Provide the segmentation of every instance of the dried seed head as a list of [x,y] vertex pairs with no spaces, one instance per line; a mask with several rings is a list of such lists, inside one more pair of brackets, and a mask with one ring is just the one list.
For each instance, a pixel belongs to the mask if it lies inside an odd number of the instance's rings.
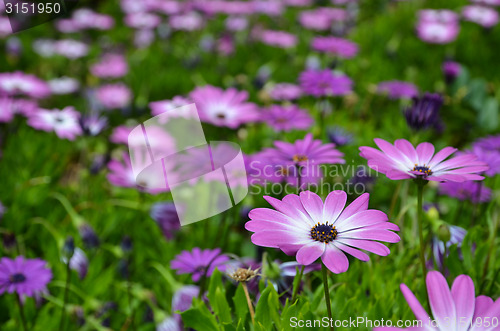
[[259,275],[258,272],[259,269],[253,270],[252,270],[250,266],[248,269],[243,268],[239,268],[235,271],[232,273],[228,274],[228,276],[235,280],[239,282],[247,282],[255,277]]

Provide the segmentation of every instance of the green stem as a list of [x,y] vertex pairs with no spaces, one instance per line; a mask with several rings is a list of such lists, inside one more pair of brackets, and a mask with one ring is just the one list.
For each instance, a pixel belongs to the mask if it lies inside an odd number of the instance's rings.
[[326,302],[328,315],[330,323],[330,330],[334,331],[334,327],[332,323],[332,314],[330,298],[328,282],[328,278],[327,272],[328,272],[327,268],[323,263],[322,266],[322,271],[324,290],[325,300]]
[[423,276],[425,281],[427,273],[425,261],[425,252],[423,230],[423,191],[424,183],[417,182],[418,192],[417,215],[418,229],[419,234],[420,256],[422,271]]
[[297,284],[294,284],[295,286],[292,297],[292,301],[291,302],[292,304],[295,303],[298,292],[298,290],[300,286],[301,281],[304,271],[305,267],[306,266],[302,265],[299,275]]
[[26,319],[25,317],[23,305],[22,306],[21,300],[19,294],[16,294],[16,300],[18,304],[20,313],[20,316],[21,322],[23,326],[24,331],[27,331],[28,329]]
[[66,282],[64,291],[63,302],[61,317],[60,322],[59,330],[61,331],[63,330],[65,313],[66,311],[66,307],[69,289],[69,285],[71,277],[70,260],[70,258],[68,258],[66,269],[66,274],[67,272],[66,278]]

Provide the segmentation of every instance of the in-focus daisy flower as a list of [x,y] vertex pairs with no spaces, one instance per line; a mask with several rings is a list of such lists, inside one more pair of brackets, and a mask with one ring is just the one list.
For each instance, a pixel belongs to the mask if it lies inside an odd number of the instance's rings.
[[50,269],[46,267],[47,262],[40,259],[27,259],[23,256],[19,256],[14,259],[3,257],[0,260],[0,295],[5,292],[10,293],[16,292],[21,297],[26,296],[31,297],[42,292],[48,291],[46,287],[52,278],[52,273]]
[[202,250],[196,246],[191,252],[187,251],[183,251],[175,257],[171,264],[171,269],[177,270],[177,274],[191,274],[194,282],[198,281],[205,275],[209,278],[216,268],[221,271],[225,271],[227,262],[229,261],[229,257],[221,253],[220,248]]
[[458,20],[458,15],[452,11],[446,10],[421,10],[419,13],[419,20],[416,28],[418,37],[422,40],[429,43],[444,44],[452,42],[457,38],[460,28]]
[[273,105],[262,112],[261,119],[275,129],[279,131],[290,131],[294,129],[303,130],[310,128],[314,122],[313,118],[304,110],[295,105],[279,106],[281,105]]
[[309,265],[321,257],[322,261],[329,270],[337,274],[347,271],[349,263],[345,253],[363,261],[368,261],[370,257],[360,249],[383,256],[389,255],[389,249],[378,241],[394,243],[399,242],[399,236],[393,232],[400,229],[394,224],[389,222],[386,214],[378,210],[368,209],[369,194],[365,193],[346,207],[347,195],[344,191],[334,191],[329,194],[324,203],[318,195],[310,191],[303,191],[300,195],[290,194],[284,197],[282,201],[268,196],[263,197],[276,209],[260,208],[253,209],[249,214],[251,221],[246,223],[245,228],[250,231],[255,232],[251,238],[252,242],[259,246],[278,248],[289,255],[296,255],[297,262],[303,265]]
[[312,40],[311,45],[312,48],[317,51],[322,52],[343,58],[347,59],[355,56],[358,52],[358,45],[351,41],[342,38],[334,37],[317,37]]
[[302,90],[298,85],[289,83],[278,83],[272,87],[269,93],[270,97],[274,100],[279,101],[289,101],[297,99],[302,95]]
[[468,181],[463,182],[450,182],[440,183],[439,188],[439,194],[446,195],[463,201],[466,200],[470,201],[473,203],[481,203],[490,201],[491,197],[491,189],[483,185],[482,182]]
[[154,204],[151,208],[150,213],[151,218],[157,223],[166,239],[170,240],[174,238],[174,234],[180,229],[180,223],[176,208],[173,202],[159,202]]
[[327,70],[307,70],[301,73],[299,79],[300,85],[304,92],[307,94],[318,97],[325,96],[340,96],[348,94],[352,92],[352,88],[353,82],[349,77],[343,74],[338,74],[334,73],[330,70],[326,69]]
[[334,127],[329,127],[327,130],[327,134],[329,141],[336,145],[337,146],[342,146],[350,144],[354,139],[353,135],[341,127],[337,126],[332,126]]
[[441,270],[443,269],[443,264],[444,258],[448,256],[450,247],[456,244],[459,249],[462,245],[462,243],[468,231],[460,227],[451,225],[443,225],[449,233],[449,239],[445,241],[440,240],[438,236],[433,236],[431,243],[431,249],[433,253],[434,262],[436,267]]
[[259,40],[265,44],[282,48],[288,48],[295,47],[298,41],[296,35],[284,31],[265,30],[258,32]]
[[476,23],[486,28],[490,28],[498,24],[499,20],[499,16],[498,12],[494,9],[489,7],[476,5],[471,5],[469,6],[465,6],[462,11],[462,15],[465,20]]
[[105,54],[100,60],[100,61],[90,66],[90,71],[94,76],[102,78],[118,78],[122,77],[127,74],[128,70],[128,65],[124,56],[120,54]]
[[443,103],[443,99],[441,95],[428,93],[427,92],[422,96],[413,98],[413,103],[404,111],[404,115],[407,123],[409,127],[415,130],[421,130],[436,126],[439,120],[439,111]]
[[48,81],[49,86],[52,94],[61,95],[73,93],[77,91],[80,87],[80,83],[77,79],[69,77],[62,77],[54,79]]
[[51,93],[49,86],[46,82],[40,79],[33,75],[23,73],[23,72],[18,71],[11,73],[0,73],[0,95],[15,96],[23,95],[35,98],[44,98],[50,95]]
[[206,85],[208,86],[198,87],[190,93],[190,97],[196,105],[201,120],[217,126],[226,126],[230,128],[236,128],[242,124],[255,121],[258,119],[257,105],[247,102],[249,94],[245,91],[239,91],[233,88],[225,90],[214,86]]
[[386,175],[389,179],[396,180],[413,178],[417,178],[427,180],[444,182],[448,181],[457,182],[463,182],[469,180],[481,180],[485,178],[477,174],[488,169],[488,167],[484,162],[478,161],[476,156],[472,154],[461,155],[446,159],[451,155],[458,150],[452,147],[446,147],[434,154],[435,150],[433,144],[426,142],[419,144],[416,148],[408,141],[404,139],[399,139],[395,141],[394,145],[380,138],[373,139],[380,150],[367,146],[360,147],[360,155],[368,160],[368,166],[373,169]]
[[417,87],[413,84],[408,82],[395,80],[391,81],[386,81],[378,83],[377,92],[380,94],[385,94],[391,99],[410,99],[414,97],[418,96],[418,91]]
[[[433,317],[430,317],[413,293],[405,284],[401,284],[400,288],[407,302],[414,314],[417,320],[421,323],[422,327],[415,327],[407,328],[406,330],[462,331],[493,331],[497,329],[496,325],[490,323],[490,326],[485,326],[482,321],[489,320],[500,320],[500,300],[494,301],[489,297],[481,295],[475,298],[475,288],[472,279],[466,275],[460,275],[454,280],[451,290],[447,283],[446,279],[439,271],[432,271],[427,274],[426,281],[428,297]],[[376,331],[405,330],[404,328],[390,327],[378,327],[373,329]],[[433,327],[430,326],[430,321],[433,321]]]
[[459,76],[462,71],[462,66],[458,62],[450,61],[444,61],[442,65],[442,69],[445,79],[448,84],[453,82]]
[[117,109],[122,108],[128,105],[132,98],[132,94],[129,88],[125,85],[121,83],[115,84],[107,84],[100,87],[96,90],[96,97],[99,102],[103,106],[108,109]]
[[70,106],[68,106],[61,110],[55,109],[51,110],[41,109],[29,116],[27,123],[32,127],[39,130],[48,131],[46,132],[54,131],[59,138],[73,140],[78,136],[79,136],[83,133],[79,122],[80,118],[80,113]]

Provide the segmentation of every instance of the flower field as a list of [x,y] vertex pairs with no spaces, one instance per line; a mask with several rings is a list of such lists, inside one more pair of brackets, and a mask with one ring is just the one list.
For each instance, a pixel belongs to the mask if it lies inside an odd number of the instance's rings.
[[[499,0],[191,0],[47,1],[43,6],[24,7],[20,1],[0,0],[0,300],[0,330],[158,330],[440,330],[445,331],[500,330],[500,135]],[[40,16],[59,8],[67,13],[56,17]]]

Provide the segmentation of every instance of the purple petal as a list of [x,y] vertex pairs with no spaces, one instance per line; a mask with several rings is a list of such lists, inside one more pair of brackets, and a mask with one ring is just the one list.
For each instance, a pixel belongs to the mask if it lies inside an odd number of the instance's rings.
[[333,245],[328,245],[325,251],[321,257],[323,262],[328,269],[334,273],[338,274],[347,271],[349,266],[349,262],[347,258],[344,253]]
[[299,249],[296,256],[297,262],[303,265],[309,265],[318,259],[325,252],[326,244],[314,241],[315,242],[311,242]]
[[[453,324],[456,320],[456,315],[455,304],[446,280],[440,272],[434,271],[430,271],[427,276],[426,281],[429,299],[431,308],[434,318],[443,321],[447,321]],[[449,325],[454,329],[456,325]]]

